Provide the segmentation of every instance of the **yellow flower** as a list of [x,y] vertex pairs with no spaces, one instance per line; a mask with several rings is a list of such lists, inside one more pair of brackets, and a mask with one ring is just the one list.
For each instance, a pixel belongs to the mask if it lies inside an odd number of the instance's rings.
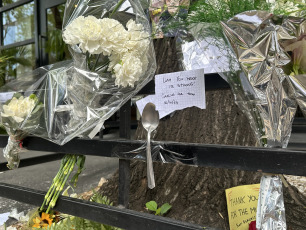
[[34,224],[33,227],[32,225],[33,229],[38,228],[46,228],[52,224],[52,219],[50,219],[50,215],[46,213],[42,213],[41,218],[37,217],[33,219]]
[[156,9],[152,11],[152,14],[155,15],[162,12],[162,9],[160,8],[158,9]]

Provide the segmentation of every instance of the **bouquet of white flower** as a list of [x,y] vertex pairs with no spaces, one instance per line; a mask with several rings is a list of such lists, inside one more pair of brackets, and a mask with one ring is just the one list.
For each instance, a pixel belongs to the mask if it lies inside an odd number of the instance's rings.
[[22,149],[22,139],[27,136],[28,133],[26,131],[22,131],[22,126],[27,125],[31,125],[35,124],[40,117],[42,110],[43,104],[38,102],[39,101],[35,94],[32,94],[28,96],[24,96],[20,93],[15,93],[13,97],[1,106],[1,122],[4,126],[9,135],[8,144],[3,150],[4,156],[8,162],[7,166],[11,169],[16,169],[19,165],[20,159],[19,154]]
[[[27,78],[16,79],[2,90],[7,90],[19,92],[40,92],[35,94],[44,105],[40,119],[35,120],[35,125],[23,124],[19,126],[24,132],[47,139],[60,145],[64,144],[76,137],[83,136],[92,138],[99,132],[104,122],[151,80],[155,72],[156,64],[154,50],[150,30],[150,23],[139,1],[109,0],[110,1],[98,0],[93,1],[67,0],[63,22],[63,39],[68,44],[73,60],[42,67],[33,71]],[[8,126],[15,127],[11,122]]]
[[[108,69],[107,70],[112,73],[112,77],[116,79],[115,82],[116,85],[125,87],[129,86],[133,87],[135,82],[137,82],[141,76],[148,69],[148,59],[147,54],[150,42],[149,33],[145,31],[143,25],[131,19],[126,23],[126,28],[117,20],[109,18],[97,19],[96,17],[89,15],[88,17],[80,16],[71,22],[65,29],[63,33],[63,38],[66,43],[70,45],[77,45],[83,53],[89,55],[102,54],[109,59]],[[96,63],[94,67],[89,67],[90,70],[95,71],[98,66]],[[96,61],[99,61],[100,56],[98,56]]]
[[56,138],[55,142],[59,144],[63,144],[77,136],[83,135],[92,138],[101,128],[105,120],[107,119],[132,97],[145,85],[151,80],[156,68],[155,54],[151,37],[151,30],[149,21],[139,1],[118,0],[102,1],[104,0],[92,1],[70,0],[66,3],[64,22],[63,20],[63,39],[68,44],[73,60],[73,64],[65,69],[67,93],[64,99],[69,105],[66,111],[69,115],[68,123],[61,125],[61,129],[66,128]]

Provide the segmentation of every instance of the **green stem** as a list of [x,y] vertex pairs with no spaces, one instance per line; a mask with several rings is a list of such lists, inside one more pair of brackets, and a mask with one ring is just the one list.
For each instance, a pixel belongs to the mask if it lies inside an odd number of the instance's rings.
[[112,18],[113,15],[120,7],[126,0],[120,0],[117,5],[116,5],[114,9],[110,15],[109,18]]
[[99,58],[100,60],[101,53],[100,53],[97,58],[92,70],[93,71],[95,71],[95,69],[98,63]]
[[55,186],[57,181],[61,179],[63,172],[63,168],[64,170],[65,166],[67,163],[68,158],[66,156],[62,159],[61,164],[61,166],[54,179],[53,180],[51,185],[46,195],[45,196],[44,201],[41,207],[40,206],[40,211],[42,211],[46,203],[47,205],[49,201],[48,202],[49,196],[50,198],[53,194],[56,186]]
[[64,180],[61,180],[59,185],[56,187],[56,191],[54,196],[53,196],[51,201],[50,202],[47,210],[46,213],[49,213],[50,209],[54,207],[58,198],[66,183],[70,175],[74,168],[74,166],[76,162],[76,156],[74,155],[72,155],[70,160],[69,161],[69,167],[64,172]]

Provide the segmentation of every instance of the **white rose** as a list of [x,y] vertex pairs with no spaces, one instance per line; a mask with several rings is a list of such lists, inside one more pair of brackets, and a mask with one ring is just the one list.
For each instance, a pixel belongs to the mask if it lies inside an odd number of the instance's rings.
[[36,102],[36,100],[29,97],[24,98],[22,95],[19,99],[18,99],[14,97],[10,102],[8,105],[3,105],[3,112],[1,112],[1,116],[4,117],[11,117],[18,123],[22,122],[32,111],[34,109]]

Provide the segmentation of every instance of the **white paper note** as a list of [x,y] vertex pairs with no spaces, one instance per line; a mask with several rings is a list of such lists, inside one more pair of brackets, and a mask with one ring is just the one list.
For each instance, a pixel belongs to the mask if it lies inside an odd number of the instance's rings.
[[3,103],[4,103],[9,100],[12,99],[13,95],[17,92],[6,92],[4,93],[0,93],[0,102]]
[[156,104],[158,111],[172,111],[179,110],[190,107],[195,106],[202,109],[206,109],[205,93],[204,69],[198,69],[196,70],[186,71],[164,74],[156,75],[155,80],[155,92],[157,100]]
[[[157,99],[156,95],[150,95],[142,99],[137,101],[136,104],[140,114],[142,115],[143,110],[147,103],[152,103],[156,105],[158,101],[158,97]],[[164,111],[158,110],[159,114],[159,117],[160,119],[166,116],[172,112],[170,111]]]

